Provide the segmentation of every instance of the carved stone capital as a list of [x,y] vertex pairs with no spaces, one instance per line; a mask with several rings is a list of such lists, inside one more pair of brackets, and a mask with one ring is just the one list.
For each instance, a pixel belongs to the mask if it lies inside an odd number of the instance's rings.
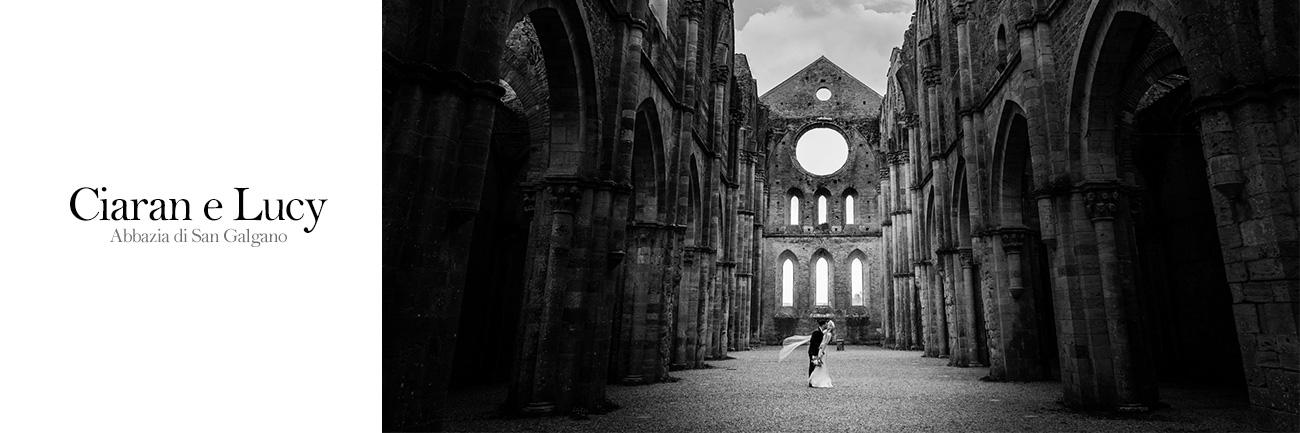
[[971,0],[951,0],[950,5],[951,16],[950,14],[951,21],[955,24],[959,24],[969,19],[970,18]]
[[1118,189],[1111,187],[1092,187],[1084,190],[1084,201],[1088,216],[1092,221],[1109,220],[1114,219],[1117,210],[1120,193]]
[[548,189],[550,204],[553,212],[560,213],[573,213],[577,208],[581,200],[582,190],[579,185],[567,183],[554,183],[548,185]]
[[681,16],[689,18],[693,17],[697,18],[701,16],[703,12],[703,0],[684,0],[680,12]]
[[973,253],[971,248],[959,248],[958,253],[960,257],[960,263],[963,269],[968,269],[973,268],[976,264],[973,257]]
[[1031,192],[1032,196],[1036,199],[1050,198],[1056,196],[1067,195],[1070,193],[1072,183],[1068,176],[1062,176],[1049,181],[1040,188],[1036,189]]
[[888,156],[889,162],[892,165],[900,165],[908,163],[910,159],[909,153],[905,150],[900,150],[898,151],[890,152]]
[[1009,254],[1021,252],[1027,239],[1029,234],[1029,230],[1024,228],[1004,228],[998,231],[1001,238],[1003,251]]
[[919,117],[916,113],[908,112],[900,115],[899,120],[904,126],[912,128],[919,126]]
[[536,207],[536,198],[537,192],[533,189],[524,189],[522,193],[522,209],[525,215],[531,217],[535,211]]
[[731,74],[729,65],[725,64],[716,64],[711,70],[711,81],[719,84],[727,82]]
[[922,80],[925,85],[930,86],[935,86],[940,84],[941,67],[938,65],[927,65],[922,68]]

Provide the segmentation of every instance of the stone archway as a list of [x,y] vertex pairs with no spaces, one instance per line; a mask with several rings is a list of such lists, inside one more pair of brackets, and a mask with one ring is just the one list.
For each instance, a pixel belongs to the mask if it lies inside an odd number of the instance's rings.
[[[1240,235],[1253,223],[1276,224],[1280,215],[1276,206],[1262,206],[1263,218],[1240,214],[1242,187],[1262,192],[1282,182],[1262,175],[1255,183],[1243,180],[1244,171],[1266,170],[1267,162],[1244,165],[1240,156],[1271,145],[1277,137],[1262,135],[1243,141],[1228,138],[1240,124],[1269,124],[1277,121],[1248,107],[1254,103],[1197,105],[1194,95],[1218,88],[1215,59],[1232,53],[1183,57],[1187,53],[1213,52],[1213,40],[1188,34],[1175,18],[1192,10],[1154,10],[1143,4],[1121,1],[1101,5],[1088,23],[1075,76],[1069,122],[1081,134],[1070,137],[1070,155],[1077,181],[1074,191],[1088,222],[1067,229],[1082,234],[1071,242],[1096,244],[1096,252],[1075,257],[1084,264],[1079,276],[1100,284],[1073,288],[1103,300],[1105,317],[1081,315],[1083,307],[1072,301],[1057,311],[1085,319],[1075,332],[1104,332],[1105,341],[1069,342],[1078,354],[1069,369],[1094,368],[1095,381],[1065,380],[1067,403],[1138,410],[1159,404],[1159,387],[1188,375],[1184,362],[1229,372],[1220,382],[1242,397],[1240,370],[1244,373],[1253,406],[1277,408],[1277,393],[1296,373],[1275,370],[1275,383],[1264,380],[1269,368],[1256,362],[1260,339],[1294,338],[1295,300],[1279,302],[1273,297],[1251,300],[1232,296],[1234,289],[1255,280],[1295,283],[1297,271],[1271,265],[1295,258],[1259,256],[1254,259],[1273,272],[1233,274],[1234,262],[1245,268],[1239,252],[1246,242]],[[1270,320],[1260,311],[1286,311],[1284,320]],[[1214,341],[1189,341],[1183,334],[1194,331]],[[1178,354],[1195,350],[1199,359],[1191,363]],[[1285,328],[1262,329],[1265,322],[1286,323]],[[1256,239],[1252,242],[1264,248],[1278,240]],[[1293,405],[1289,416],[1273,417],[1295,424]]]
[[995,251],[994,265],[1001,290],[996,291],[999,326],[998,341],[989,343],[998,345],[1003,355],[1002,365],[990,374],[1000,379],[1021,381],[1059,378],[1059,367],[1053,297],[1048,260],[1048,252],[1041,235],[1041,220],[1034,191],[1034,179],[1039,175],[1031,161],[1030,130],[1026,113],[1017,103],[1008,101],[1005,106],[999,127],[994,157],[992,204],[1001,251]]
[[632,191],[628,202],[627,259],[620,265],[612,319],[609,380],[614,383],[636,384],[657,382],[667,378],[670,334],[676,299],[669,298],[667,289],[675,284],[665,266],[669,261],[668,251],[672,238],[672,228],[663,222],[663,142],[655,104],[652,100],[645,100],[637,110],[633,131],[631,170]]

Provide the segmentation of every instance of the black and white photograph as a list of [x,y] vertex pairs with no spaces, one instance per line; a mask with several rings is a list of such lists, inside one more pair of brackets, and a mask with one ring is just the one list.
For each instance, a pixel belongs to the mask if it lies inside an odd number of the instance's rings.
[[0,432],[1102,432],[1300,432],[1300,4],[1292,0],[383,0],[377,2],[68,0],[0,4],[0,240]]
[[385,2],[384,14],[384,430],[400,431],[1296,431],[1300,395],[1297,301],[1300,147],[1297,143],[1297,7],[1293,2],[1012,0],[666,0],[594,1],[501,1]]

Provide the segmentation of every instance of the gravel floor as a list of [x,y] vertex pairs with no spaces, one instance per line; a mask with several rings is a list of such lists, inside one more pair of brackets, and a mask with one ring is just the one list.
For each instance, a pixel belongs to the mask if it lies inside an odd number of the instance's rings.
[[994,383],[978,381],[988,369],[945,367],[946,360],[920,357],[920,352],[887,350],[875,347],[854,347],[828,353],[827,364],[836,386],[831,389],[811,389],[806,386],[807,363],[796,353],[782,363],[776,363],[777,347],[730,354],[737,359],[709,362],[715,368],[674,372],[678,382],[629,387],[609,386],[608,397],[622,409],[580,421],[565,417],[506,419],[496,415],[495,406],[504,399],[504,390],[495,388],[456,392],[445,428],[452,431],[534,431],[543,432],[668,431],[808,431],[815,432],[846,431],[1086,431],[1090,432],[1205,431],[1255,431],[1244,398],[1230,399],[1220,392],[1162,388],[1162,399],[1171,406],[1132,419],[1070,411],[1059,405],[1060,383]]

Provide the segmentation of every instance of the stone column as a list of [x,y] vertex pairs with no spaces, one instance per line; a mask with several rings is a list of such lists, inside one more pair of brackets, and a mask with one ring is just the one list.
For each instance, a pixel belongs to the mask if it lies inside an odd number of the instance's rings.
[[939,319],[935,312],[940,311],[936,306],[936,298],[930,276],[930,260],[920,260],[915,263],[914,270],[915,280],[919,283],[921,296],[920,309],[922,315],[923,345],[925,357],[939,357],[941,344],[938,343],[938,327]]
[[1284,78],[1266,87],[1244,88],[1203,99],[1204,109],[1200,114],[1200,131],[1203,154],[1207,161],[1207,171],[1228,285],[1233,295],[1232,306],[1251,406],[1257,414],[1266,414],[1273,429],[1291,431],[1300,426],[1300,406],[1295,397],[1300,374],[1292,362],[1300,351],[1297,316],[1300,306],[1296,295],[1300,286],[1300,247],[1300,225],[1295,214],[1300,202],[1300,149],[1295,145],[1300,139],[1300,123],[1293,114],[1300,110],[1293,78]]
[[[390,403],[383,412],[385,429],[438,429],[453,359],[468,257],[486,168],[487,151],[499,98],[504,92],[495,79],[478,73],[495,69],[503,47],[487,43],[479,48],[493,56],[458,70],[439,69],[418,58],[400,58],[389,52],[383,58],[386,121],[383,134],[383,252],[384,318],[390,332],[384,335],[384,394]],[[465,16],[495,23],[495,10],[470,7]],[[426,115],[431,112],[441,114],[432,118]]]
[[960,273],[958,252],[956,249],[943,247],[935,251],[939,259],[939,278],[945,289],[944,307],[947,319],[947,325],[949,366],[965,367],[968,363],[966,357],[968,353],[964,348],[968,340],[962,336],[965,334],[964,307],[964,299],[961,295]]
[[1123,411],[1144,411],[1148,409],[1139,399],[1137,378],[1134,374],[1133,351],[1129,344],[1130,337],[1128,327],[1131,319],[1126,311],[1129,300],[1121,283],[1114,216],[1118,208],[1119,192],[1113,185],[1094,185],[1084,193],[1085,205],[1096,235],[1102,297],[1106,313],[1110,360],[1112,364],[1118,410]]
[[[521,347],[541,347],[531,359],[521,359],[513,392],[525,413],[549,413],[559,407],[565,408],[569,398],[563,390],[572,386],[573,371],[578,353],[576,331],[580,325],[581,291],[571,278],[579,278],[569,267],[575,212],[582,199],[582,191],[575,182],[564,180],[549,181],[545,188],[551,213],[549,231],[543,243],[546,250],[543,283],[537,298],[525,300],[526,310],[536,308],[541,320],[529,318],[533,325],[525,325],[525,332],[521,339]],[[557,346],[541,344],[548,341],[559,341],[558,351],[549,349]]]
[[878,198],[881,218],[882,254],[880,255],[882,263],[881,281],[883,286],[884,299],[882,303],[881,314],[883,340],[882,347],[892,347],[896,344],[895,331],[896,327],[895,320],[897,314],[894,302],[893,277],[893,262],[894,240],[891,214],[893,210],[891,197],[893,188],[892,184],[889,180],[892,172],[892,165],[880,167],[880,177]]
[[696,305],[695,331],[696,339],[694,350],[694,368],[702,368],[709,356],[709,349],[712,343],[711,325],[714,316],[712,310],[714,301],[715,278],[717,263],[717,250],[707,247],[697,248],[697,265],[700,272],[698,276],[700,283]]
[[959,366],[985,366],[979,358],[979,336],[976,324],[976,315],[974,293],[977,286],[976,263],[974,262],[971,247],[958,248],[959,259],[962,272],[962,285],[960,295],[962,299],[963,316],[961,320],[964,330],[965,342],[961,344],[964,354],[963,363]]
[[692,368],[696,366],[697,355],[695,349],[698,342],[698,335],[696,331],[698,324],[698,314],[699,284],[701,276],[700,268],[700,248],[696,246],[688,246],[683,248],[681,264],[682,268],[676,313],[674,356],[678,363],[674,368]]
[[625,267],[625,283],[622,307],[623,314],[613,319],[620,321],[619,350],[612,356],[617,362],[612,366],[616,376],[625,384],[634,384],[661,380],[663,372],[659,371],[659,345],[663,335],[664,287],[665,259],[667,255],[665,226],[655,223],[640,222],[630,225],[631,246]]
[[998,231],[1005,257],[1008,287],[1006,294],[999,294],[999,314],[1003,316],[1001,330],[1001,349],[1004,355],[1005,370],[1003,380],[1034,380],[1039,378],[1035,336],[1033,329],[1036,324],[1032,313],[1032,307],[1026,308],[1025,288],[1022,253],[1028,230],[1017,228],[1005,228]]

